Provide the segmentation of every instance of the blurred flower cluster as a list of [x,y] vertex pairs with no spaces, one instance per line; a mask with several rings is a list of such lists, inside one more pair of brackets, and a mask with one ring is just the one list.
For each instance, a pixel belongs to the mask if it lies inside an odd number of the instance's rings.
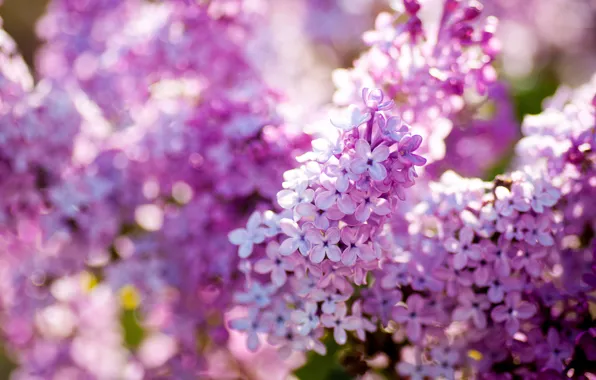
[[[29,68],[9,34],[0,29],[0,337],[5,355],[14,365],[10,379],[284,379],[309,369],[322,354],[346,376],[365,379],[592,379],[596,374],[596,79],[591,67],[595,5],[589,1],[421,0],[283,0],[272,2],[261,0],[50,0],[35,30],[42,42]],[[581,86],[561,85],[536,116],[520,112],[511,77],[536,75],[555,58],[561,77]]]

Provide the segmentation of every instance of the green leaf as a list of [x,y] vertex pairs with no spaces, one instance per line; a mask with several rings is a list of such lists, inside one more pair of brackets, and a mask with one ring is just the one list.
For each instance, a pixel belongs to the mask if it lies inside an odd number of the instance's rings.
[[294,375],[300,379],[307,380],[347,380],[352,378],[339,363],[340,347],[334,340],[332,336],[328,335],[324,338],[324,342],[327,348],[327,355],[322,356],[314,352],[309,352],[307,362],[303,367],[295,371]]

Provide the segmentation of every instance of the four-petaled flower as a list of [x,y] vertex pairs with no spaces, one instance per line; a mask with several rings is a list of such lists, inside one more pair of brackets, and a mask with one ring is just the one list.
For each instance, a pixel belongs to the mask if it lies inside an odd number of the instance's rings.
[[474,232],[471,227],[465,226],[459,232],[459,241],[454,238],[449,238],[446,242],[446,249],[450,252],[455,253],[453,260],[453,267],[456,269],[461,269],[467,266],[468,259],[479,260],[481,257],[481,252],[477,244],[473,244],[474,236]]
[[253,245],[262,243],[265,239],[265,230],[261,225],[261,214],[258,212],[254,212],[250,217],[245,228],[239,228],[232,231],[228,234],[229,241],[233,244],[239,245],[239,250],[238,255],[242,258],[246,258],[250,256],[253,250]]
[[336,342],[341,345],[345,344],[347,340],[347,335],[346,330],[350,331],[358,329],[360,325],[360,320],[353,316],[346,316],[347,312],[347,306],[342,302],[337,304],[334,314],[323,314],[321,317],[321,321],[325,327],[333,328],[333,335]]
[[312,245],[310,256],[311,261],[316,264],[322,262],[325,257],[334,262],[340,261],[341,257],[341,251],[337,244],[340,240],[340,231],[334,227],[323,233],[317,230],[311,230],[307,232],[307,238]]
[[255,271],[262,274],[271,273],[271,278],[272,282],[275,286],[280,287],[285,284],[287,277],[286,271],[291,271],[294,267],[294,263],[289,260],[284,260],[280,254],[280,246],[276,241],[272,241],[267,244],[266,253],[268,258],[257,261],[255,265]]
[[419,135],[408,135],[403,137],[399,143],[397,150],[397,157],[399,161],[405,164],[410,165],[421,166],[426,163],[426,159],[423,157],[412,152],[418,149],[422,142],[422,137]]
[[505,300],[505,305],[499,305],[494,308],[491,313],[491,317],[495,322],[500,323],[505,322],[505,328],[510,335],[514,335],[520,329],[520,321],[531,318],[537,311],[536,306],[530,303],[521,300],[521,296],[518,292],[513,292],[508,294]]
[[427,312],[424,298],[417,294],[410,295],[406,301],[407,307],[399,305],[394,308],[392,314],[393,319],[397,322],[406,324],[406,333],[409,339],[416,342],[421,338],[422,329],[422,325],[432,323],[433,319]]
[[383,163],[388,158],[390,153],[389,148],[385,145],[379,145],[371,152],[370,144],[366,140],[360,139],[355,143],[355,156],[351,164],[352,171],[357,174],[361,174],[368,171],[371,178],[376,181],[383,181],[387,176],[387,171]]
[[310,248],[310,243],[306,238],[307,231],[310,229],[310,225],[306,224],[301,227],[295,222],[289,219],[282,219],[280,222],[280,227],[284,234],[288,236],[281,244],[279,250],[280,254],[286,256],[290,255],[297,250],[304,256],[308,255],[308,252]]

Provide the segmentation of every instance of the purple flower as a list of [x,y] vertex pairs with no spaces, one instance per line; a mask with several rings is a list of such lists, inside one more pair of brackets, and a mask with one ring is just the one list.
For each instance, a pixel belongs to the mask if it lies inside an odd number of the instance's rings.
[[551,327],[548,332],[546,342],[542,345],[538,351],[538,355],[545,361],[544,367],[554,369],[560,372],[563,368],[563,362],[569,358],[573,352],[573,348],[572,345],[565,341],[560,339],[559,333],[556,329]]
[[365,341],[366,337],[366,332],[373,332],[377,330],[377,326],[368,319],[362,315],[362,310],[361,301],[359,300],[352,305],[352,316],[357,319],[359,319],[358,327],[355,330],[356,335],[361,341]]
[[458,297],[459,305],[453,312],[453,319],[457,321],[465,321],[472,320],[475,326],[480,329],[486,328],[487,324],[486,313],[485,311],[489,309],[490,305],[486,295],[481,294],[477,295],[470,291],[463,293]]
[[322,184],[324,190],[318,193],[315,197],[315,204],[319,209],[326,210],[337,204],[338,209],[344,214],[349,215],[353,214],[356,209],[356,204],[353,199],[345,190],[341,191],[334,186],[335,185],[328,181],[323,181]]
[[505,322],[505,328],[510,335],[514,335],[519,330],[521,321],[531,318],[537,311],[536,306],[530,303],[521,300],[521,295],[516,292],[511,292],[505,299],[505,305],[499,305],[494,308],[491,313],[491,317],[495,322],[500,323]]
[[356,141],[355,148],[355,155],[352,161],[351,166],[352,171],[357,174],[361,174],[368,171],[371,178],[376,181],[384,180],[387,176],[387,171],[383,163],[389,156],[389,148],[385,145],[378,145],[372,152],[369,143],[365,140],[360,139]]
[[525,213],[521,218],[518,224],[518,227],[524,235],[524,240],[529,244],[533,246],[539,243],[540,244],[546,247],[550,247],[554,244],[554,240],[551,234],[551,222],[549,218],[545,216],[534,217]]
[[333,335],[336,342],[341,345],[345,344],[347,340],[346,330],[350,331],[358,329],[360,325],[360,321],[358,318],[351,316],[346,316],[348,310],[344,302],[338,304],[335,311],[332,315],[328,314],[323,314],[321,317],[321,321],[323,325],[329,328],[333,328]]
[[282,232],[289,237],[283,241],[280,246],[279,249],[280,254],[286,256],[290,255],[297,250],[301,253],[302,256],[307,256],[310,249],[310,242],[306,239],[307,233],[311,226],[306,224],[302,226],[300,226],[295,222],[289,219],[282,219],[279,224]]
[[521,245],[518,249],[516,255],[511,260],[511,265],[514,269],[519,271],[523,269],[532,277],[539,277],[542,271],[542,261],[546,256],[548,252],[544,248]]
[[271,273],[271,278],[272,282],[275,286],[280,287],[285,284],[287,278],[286,271],[291,271],[294,267],[294,263],[288,260],[284,260],[280,253],[280,247],[278,243],[274,241],[268,243],[266,250],[267,259],[262,259],[256,262],[255,267],[255,271],[262,274]]
[[260,317],[258,309],[249,309],[247,318],[235,319],[230,320],[229,325],[233,329],[247,333],[247,347],[250,351],[255,352],[257,351],[260,345],[260,341],[258,335],[260,333],[265,333],[269,331],[268,325],[267,321]]
[[358,205],[356,208],[354,215],[359,222],[363,223],[367,221],[372,213],[382,216],[389,214],[392,211],[388,200],[384,198],[379,197],[379,192],[371,190],[365,194],[361,192],[352,194]]
[[417,343],[421,337],[422,325],[432,323],[433,319],[427,312],[425,306],[425,300],[420,296],[416,294],[412,294],[406,301],[407,307],[399,305],[394,308],[392,312],[392,316],[393,320],[399,323],[406,323],[406,333],[409,339]]
[[306,183],[303,183],[294,190],[288,189],[282,190],[277,193],[277,199],[278,203],[282,208],[289,209],[293,209],[300,204],[305,203],[311,202],[314,198],[314,191],[311,189],[306,187]]
[[473,244],[474,236],[474,232],[471,228],[466,226],[461,229],[459,233],[459,240],[452,238],[448,239],[445,244],[447,250],[456,254],[453,258],[453,265],[455,269],[462,269],[467,265],[468,259],[479,260],[481,256],[480,250],[477,244]]
[[316,303],[312,302],[306,302],[303,308],[293,311],[292,316],[292,321],[298,324],[298,330],[301,334],[306,335],[311,331],[319,326],[318,307]]
[[368,236],[360,230],[356,229],[357,228],[343,227],[340,233],[342,242],[347,246],[342,253],[341,257],[341,261],[344,265],[351,266],[355,264],[358,257],[359,258],[364,261],[372,261],[375,257],[374,252],[366,242],[368,240]]
[[316,230],[311,230],[307,232],[307,239],[312,245],[310,252],[310,259],[314,264],[321,263],[326,257],[333,262],[339,262],[341,258],[341,251],[337,244],[340,240],[340,232],[337,228],[333,227],[324,232]]
[[351,165],[351,161],[350,157],[346,153],[340,157],[337,165],[329,165],[326,172],[329,177],[336,178],[335,185],[335,189],[341,192],[345,192],[348,190],[351,180],[354,181],[358,179],[361,176],[352,172],[350,167]]
[[418,166],[422,166],[426,163],[426,159],[414,153],[413,152],[419,148],[422,142],[422,137],[419,135],[415,135],[411,136],[407,136],[403,137],[399,143],[397,150],[397,157],[399,161],[405,164]]
[[331,122],[334,126],[348,132],[357,127],[370,120],[371,116],[370,112],[361,112],[359,108],[355,105],[351,105],[346,109],[342,110],[338,112],[332,117]]
[[265,229],[261,227],[261,214],[258,212],[254,212],[250,217],[245,228],[239,228],[232,231],[227,235],[232,244],[239,245],[238,255],[242,258],[246,258],[250,256],[253,250],[253,245],[262,243],[265,239]]
[[235,294],[235,300],[242,304],[253,304],[260,308],[263,308],[269,305],[271,301],[271,295],[275,292],[275,287],[271,286],[265,286],[255,281],[253,281],[249,289],[245,292],[239,292]]
[[500,215],[508,217],[513,216],[515,212],[526,212],[531,208],[525,197],[524,191],[522,186],[517,184],[512,186],[512,191],[502,186],[498,186],[495,190],[496,199],[495,204],[495,209]]

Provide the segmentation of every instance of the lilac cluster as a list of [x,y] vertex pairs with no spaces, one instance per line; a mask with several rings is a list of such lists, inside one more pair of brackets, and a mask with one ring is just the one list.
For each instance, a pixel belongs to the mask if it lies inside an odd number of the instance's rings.
[[284,174],[283,190],[277,193],[277,201],[285,211],[279,214],[254,212],[245,227],[229,232],[230,241],[239,246],[238,255],[245,260],[240,265],[245,274],[245,290],[236,294],[235,300],[247,310],[247,318],[231,320],[231,327],[247,333],[247,346],[255,351],[259,345],[259,333],[267,333],[271,344],[278,345],[283,353],[313,349],[321,353],[325,348],[320,340],[325,328],[333,329],[334,338],[340,345],[347,342],[346,330],[353,331],[363,338],[365,331],[375,326],[362,317],[361,301],[347,303],[354,295],[354,286],[365,286],[368,274],[395,248],[388,239],[388,219],[405,196],[405,189],[413,185],[417,176],[415,168],[425,164],[425,159],[416,153],[423,138],[410,133],[408,126],[390,112],[393,104],[379,89],[364,89],[362,93],[364,108],[354,105],[333,111],[329,135],[312,141],[313,150],[297,158],[303,165]]
[[[16,378],[144,378],[168,374],[176,378],[208,375],[210,353],[225,349],[229,335],[224,323],[235,289],[243,287],[234,246],[227,241],[227,232],[245,223],[247,210],[256,207],[272,208],[278,183],[294,157],[310,139],[292,133],[277,114],[278,95],[265,84],[243,49],[258,16],[254,2],[229,0],[205,2],[76,1],[58,0],[51,2],[38,30],[46,42],[38,57],[39,81],[36,85],[7,35],[0,34],[0,108],[2,201],[0,205],[0,260],[2,264],[0,311],[6,348],[19,367],[12,375]],[[128,337],[131,323],[138,337]]]
[[596,216],[589,205],[594,198],[594,177],[596,166],[594,154],[596,115],[594,102],[596,91],[593,83],[572,92],[565,89],[556,94],[543,114],[526,118],[523,129],[526,136],[517,144],[518,162],[527,164],[521,170],[502,176],[489,183],[476,179],[464,179],[448,171],[438,183],[432,183],[428,199],[419,203],[408,215],[408,230],[404,231],[401,222],[396,225],[396,238],[405,241],[406,254],[401,253],[383,264],[382,270],[374,273],[376,280],[365,299],[363,310],[382,321],[394,334],[394,341],[404,349],[396,371],[412,378],[436,377],[455,378],[469,372],[479,378],[578,378],[587,372],[593,372],[594,318],[590,308],[594,301],[594,222]]
[[[377,87],[385,91],[388,97],[395,100],[399,113],[425,141],[420,151],[432,162],[445,156],[445,139],[452,129],[455,117],[466,107],[466,113],[474,113],[464,95],[469,92],[484,95],[496,79],[496,73],[491,64],[500,48],[494,36],[497,20],[493,17],[482,16],[482,4],[476,1],[445,0],[441,5],[430,3],[422,5],[416,0],[408,0],[393,14],[383,12],[377,17],[375,30],[365,33],[363,37],[370,48],[354,62],[354,68],[349,70],[339,69],[334,72],[334,81],[337,87],[333,103],[344,105],[353,103],[361,87]],[[441,14],[428,14],[436,9]]]

